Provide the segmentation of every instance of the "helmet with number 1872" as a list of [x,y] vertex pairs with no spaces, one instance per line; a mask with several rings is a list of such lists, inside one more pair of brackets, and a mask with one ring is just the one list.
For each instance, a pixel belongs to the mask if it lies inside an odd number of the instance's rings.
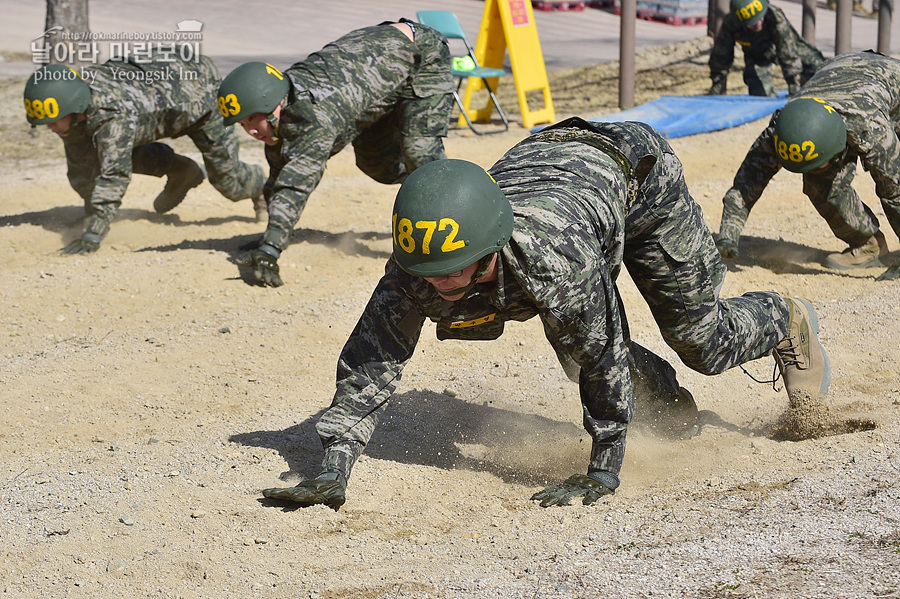
[[774,127],[774,147],[779,161],[783,167],[792,172],[805,173],[823,166],[845,149],[847,136],[846,127],[842,117],[834,108],[821,99],[809,97],[800,97],[789,101],[779,112]]
[[59,64],[48,64],[35,71],[27,80],[24,91],[24,105],[28,122],[33,126],[49,124],[68,115],[85,112],[90,102],[91,94],[90,88],[75,69]]
[[735,15],[743,26],[753,26],[764,18],[769,6],[768,0],[730,0],[730,12]]
[[224,119],[224,125],[229,126],[255,113],[270,114],[287,95],[290,85],[284,74],[272,65],[264,62],[250,62],[239,66],[226,76],[219,87],[217,95],[217,106]]
[[402,184],[395,200],[392,216],[393,258],[404,271],[419,277],[440,277],[459,271],[475,263],[484,257],[503,248],[511,236],[513,228],[512,210],[508,200],[491,175],[479,166],[468,161],[453,159],[441,159],[418,167]]

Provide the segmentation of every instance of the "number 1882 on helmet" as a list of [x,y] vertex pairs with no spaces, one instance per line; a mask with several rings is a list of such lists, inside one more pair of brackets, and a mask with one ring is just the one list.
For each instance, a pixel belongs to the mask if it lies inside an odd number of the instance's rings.
[[774,148],[780,163],[787,170],[798,173],[805,173],[823,166],[845,149],[847,136],[846,127],[842,117],[834,108],[821,99],[809,97],[801,97],[789,101],[779,112],[774,127]]

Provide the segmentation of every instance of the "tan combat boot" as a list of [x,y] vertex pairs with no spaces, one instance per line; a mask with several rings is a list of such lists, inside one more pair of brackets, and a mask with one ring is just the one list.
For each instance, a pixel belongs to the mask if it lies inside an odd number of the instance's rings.
[[801,299],[785,298],[790,309],[790,315],[787,335],[773,350],[773,355],[783,378],[789,397],[793,400],[797,393],[805,394],[813,398],[827,395],[831,378],[831,371],[828,356],[818,340],[819,325],[816,313],[813,307],[808,301]]
[[173,209],[181,203],[189,190],[201,184],[205,177],[205,172],[195,161],[184,156],[176,155],[171,167],[167,173],[167,181],[163,191],[155,199],[153,205],[157,213],[165,213]]
[[878,231],[862,245],[848,248],[842,252],[828,255],[826,259],[826,265],[831,268],[843,270],[884,266],[881,259],[889,253],[885,238],[882,232]]
[[252,199],[256,221],[260,223],[266,223],[268,220],[268,210],[267,201],[262,193],[261,194],[257,197]]

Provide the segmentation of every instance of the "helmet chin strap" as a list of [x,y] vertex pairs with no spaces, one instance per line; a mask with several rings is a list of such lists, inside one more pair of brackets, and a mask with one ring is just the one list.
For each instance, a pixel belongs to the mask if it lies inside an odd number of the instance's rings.
[[[269,123],[273,130],[273,141],[277,142],[280,141],[280,137],[278,133],[279,117],[275,117],[274,108],[273,111],[266,115],[266,121]],[[284,97],[275,107],[281,106],[284,101]]]
[[273,130],[273,141],[277,142],[280,141],[280,137],[278,134],[278,130],[279,118],[274,115],[274,113],[270,113],[266,115],[266,121],[269,123]]
[[470,280],[469,284],[461,288],[455,290],[451,293],[444,293],[444,295],[453,296],[453,297],[460,296],[460,300],[467,295],[475,286],[478,283],[479,279],[485,275],[491,263],[494,253],[492,253],[479,259],[477,267]]

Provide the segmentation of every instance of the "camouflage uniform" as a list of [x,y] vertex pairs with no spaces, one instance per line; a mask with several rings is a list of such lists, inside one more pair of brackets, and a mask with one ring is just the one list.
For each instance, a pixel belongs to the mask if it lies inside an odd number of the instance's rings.
[[710,54],[709,64],[712,83],[711,94],[725,94],[728,73],[733,63],[735,42],[742,47],[745,64],[743,78],[749,89],[749,95],[774,97],[776,93],[772,77],[772,65],[777,61],[781,67],[790,95],[794,94],[800,86],[814,74],[824,61],[824,57],[819,50],[801,37],[792,26],[780,8],[770,4],[763,19],[762,31],[754,32],[745,27],[733,12],[724,17]]
[[765,355],[785,336],[789,317],[787,302],[775,292],[756,292],[725,300],[717,297],[726,271],[697,205],[687,190],[680,162],[662,136],[643,123],[591,124],[575,118],[531,136],[507,152],[489,171],[511,203],[514,219],[513,235],[500,254],[497,282],[479,283],[468,296],[455,302],[444,302],[429,282],[403,272],[392,259],[341,354],[333,403],[315,426],[325,447],[324,470],[347,474],[368,441],[408,359],[412,356],[425,318],[437,323],[437,338],[495,339],[503,332],[504,322],[541,317],[547,339],[563,362],[575,363],[586,428],[593,441],[589,471],[619,472],[624,454],[626,430],[634,409],[630,348],[644,375],[662,382],[661,388],[675,389],[674,371],[661,359],[642,361],[649,352],[630,343],[625,316],[615,283],[623,263],[648,304],[665,340],[689,367],[710,375]]
[[[871,52],[843,54],[829,60],[801,90],[801,96],[822,99],[841,115],[847,128],[847,150],[845,156],[821,172],[803,173],[803,190],[837,237],[852,247],[862,245],[879,230],[879,223],[872,211],[862,202],[851,184],[855,174],[858,158],[875,181],[876,191],[889,222],[896,233],[900,235],[900,93],[900,61]],[[771,179],[781,167],[774,149],[774,124],[779,112],[775,112],[768,126],[753,143],[725,196],[719,237],[736,242],[754,205]]]
[[291,84],[278,124],[279,143],[264,148],[271,171],[265,188],[269,207],[269,223],[262,242],[283,250],[290,244],[290,237],[310,194],[319,183],[329,158],[352,142],[358,168],[376,181],[387,184],[400,183],[421,164],[445,157],[442,139],[447,134],[453,89],[448,41],[439,33],[423,25],[404,21],[413,27],[415,43],[395,27],[385,23],[353,31],[285,70]]
[[103,236],[116,213],[133,173],[163,177],[176,155],[170,147],[154,140],[188,135],[202,153],[210,183],[228,199],[235,201],[260,195],[264,181],[263,168],[238,161],[238,137],[232,128],[225,128],[216,105],[216,95],[220,81],[217,69],[209,58],[201,56],[197,62],[183,60],[177,55],[170,61],[155,57],[148,63],[112,61],[85,69],[91,73],[85,80],[91,87],[91,100],[86,112],[86,120],[73,125],[63,140],[67,159],[69,182],[85,202],[86,211],[91,215],[86,231]]

